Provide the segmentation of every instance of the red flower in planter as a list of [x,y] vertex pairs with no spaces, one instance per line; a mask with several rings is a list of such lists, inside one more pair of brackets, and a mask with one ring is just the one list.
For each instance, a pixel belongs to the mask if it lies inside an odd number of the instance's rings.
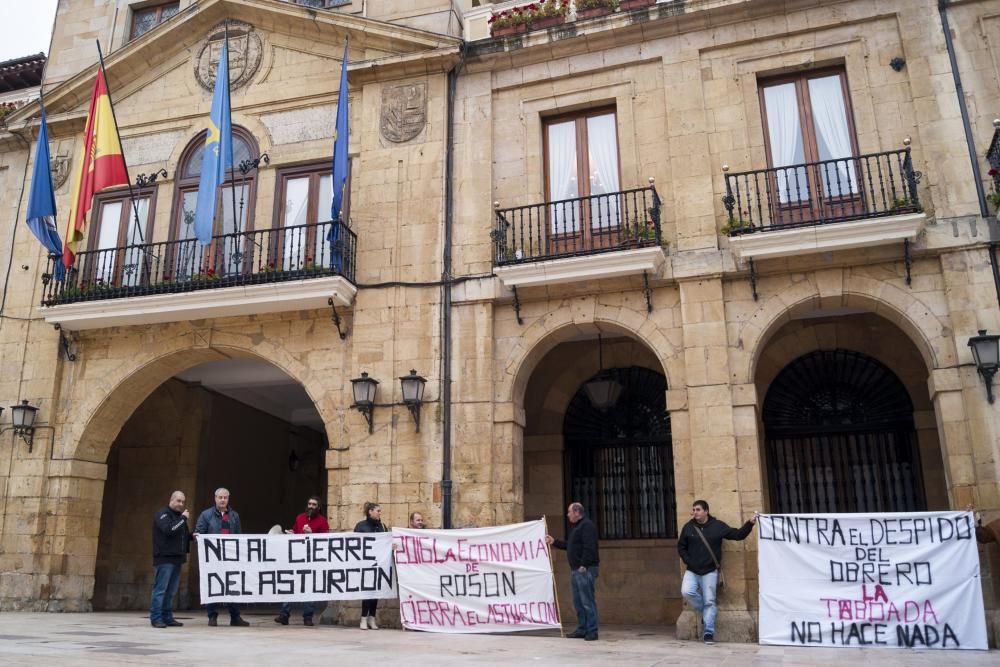
[[992,168],[988,171],[988,175],[992,177],[996,177],[999,173],[997,169]]

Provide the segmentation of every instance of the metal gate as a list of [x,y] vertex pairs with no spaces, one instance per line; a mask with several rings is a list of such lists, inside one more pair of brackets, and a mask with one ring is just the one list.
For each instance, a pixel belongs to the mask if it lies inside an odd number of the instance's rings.
[[904,385],[887,367],[869,356],[845,350],[811,352],[790,363],[774,380],[766,395],[763,411],[771,511],[778,513],[896,512],[926,510],[912,404]]

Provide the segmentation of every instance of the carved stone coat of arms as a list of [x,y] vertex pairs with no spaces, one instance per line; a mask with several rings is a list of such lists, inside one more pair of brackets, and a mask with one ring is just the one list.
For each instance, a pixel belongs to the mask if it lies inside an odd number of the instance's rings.
[[[237,89],[249,83],[260,68],[263,52],[263,42],[252,24],[231,20],[228,25],[230,80],[231,89]],[[198,82],[204,89],[211,92],[214,88],[218,64],[226,34],[226,24],[219,24],[211,30],[208,38],[202,43],[194,64],[195,75]]]
[[427,105],[427,83],[420,82],[383,87],[382,95],[380,129],[382,136],[388,141],[399,143],[410,141],[420,133],[426,123]]

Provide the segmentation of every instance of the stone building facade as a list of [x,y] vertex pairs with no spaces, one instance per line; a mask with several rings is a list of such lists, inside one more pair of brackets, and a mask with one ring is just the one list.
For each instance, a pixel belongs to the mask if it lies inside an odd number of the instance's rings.
[[[131,174],[157,177],[139,189],[136,226],[124,191],[99,196],[87,248],[69,283],[56,283],[40,245],[25,231],[22,189],[37,135],[37,105],[12,113],[0,138],[0,257],[12,259],[0,324],[0,400],[40,407],[32,446],[6,434],[0,441],[0,609],[142,608],[150,577],[145,519],[178,487],[201,509],[222,484],[255,531],[291,521],[305,495],[322,486],[332,527],[352,527],[367,500],[379,501],[393,526],[420,509],[432,525],[479,526],[546,516],[551,533],[561,535],[566,502],[584,498],[602,531],[601,609],[603,621],[672,624],[689,637],[694,622],[680,603],[676,532],[697,497],[732,525],[759,511],[882,511],[979,507],[986,521],[1000,516],[999,422],[966,343],[979,330],[1000,331],[988,150],[1000,110],[1000,0],[967,1],[941,11],[932,0],[668,0],[591,17],[574,9],[557,25],[502,31],[491,17],[516,4],[439,0],[293,3],[276,0],[206,0],[163,4],[64,0],[59,7],[44,85],[52,144],[65,152],[79,148],[100,40]],[[187,265],[186,217],[221,39],[228,19],[234,52],[232,106],[247,167],[222,198],[222,227],[211,252]],[[755,639],[756,549],[752,540],[727,545],[718,638]],[[336,101],[344,93],[350,102],[350,213],[333,238],[323,214]],[[1000,630],[996,546],[981,551],[991,641]],[[395,380],[412,369],[427,378],[418,431]],[[370,420],[353,408],[352,382],[363,371],[382,382]],[[198,580],[188,568],[181,597],[193,605]],[[337,90],[345,40],[350,90]],[[57,190],[58,210],[68,211],[70,183]]]

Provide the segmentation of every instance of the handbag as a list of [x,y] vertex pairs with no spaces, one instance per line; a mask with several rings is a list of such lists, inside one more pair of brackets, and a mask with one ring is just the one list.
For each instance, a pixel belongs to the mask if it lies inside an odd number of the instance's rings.
[[717,590],[721,590],[725,588],[725,578],[719,562],[704,535],[702,530],[694,526],[693,528],[700,538],[708,551],[716,567],[718,573]]

